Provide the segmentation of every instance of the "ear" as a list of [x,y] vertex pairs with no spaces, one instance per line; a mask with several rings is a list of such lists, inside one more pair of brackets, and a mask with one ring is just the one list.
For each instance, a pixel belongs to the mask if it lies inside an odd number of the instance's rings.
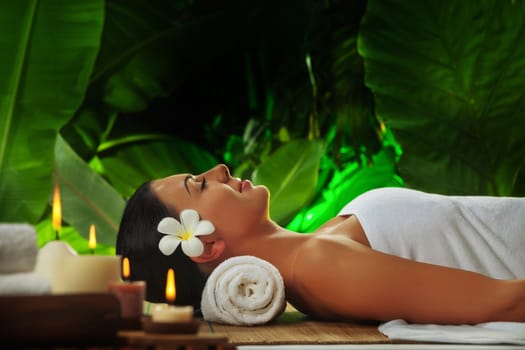
[[217,240],[203,242],[205,248],[203,253],[199,256],[195,257],[191,257],[192,260],[197,263],[205,263],[213,261],[222,255],[226,247],[224,240],[220,239],[215,239]]

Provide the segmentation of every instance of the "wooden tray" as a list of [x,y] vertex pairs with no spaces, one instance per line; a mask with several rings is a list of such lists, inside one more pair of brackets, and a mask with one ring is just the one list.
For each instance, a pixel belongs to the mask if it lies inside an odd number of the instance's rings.
[[0,296],[0,344],[7,344],[18,347],[40,346],[49,345],[57,346],[94,345],[113,345],[117,340],[117,334],[120,322],[120,305],[118,300],[112,293],[91,293],[87,294],[71,294],[36,296]]
[[145,348],[154,348],[159,347],[163,349],[205,349],[228,350],[236,350],[236,345],[229,343],[227,337],[223,334],[203,334],[198,332],[197,334],[176,334],[146,333],[142,331],[119,331],[118,336],[120,344],[125,346]]

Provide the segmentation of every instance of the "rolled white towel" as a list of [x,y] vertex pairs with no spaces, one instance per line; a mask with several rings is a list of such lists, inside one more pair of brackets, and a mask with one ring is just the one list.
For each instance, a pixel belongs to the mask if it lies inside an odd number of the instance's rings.
[[21,273],[0,274],[0,295],[6,296],[9,295],[42,295],[51,294],[51,285],[48,279],[33,272],[25,272]]
[[203,291],[201,303],[201,311],[205,320],[224,324],[237,325],[257,325],[264,324],[274,319],[284,311],[286,304],[284,282],[280,273],[273,265],[262,259],[252,256],[239,256],[230,258],[218,265],[208,278]]
[[33,226],[25,223],[0,223],[0,273],[16,273],[33,271],[35,266],[38,252],[37,241],[37,235]]

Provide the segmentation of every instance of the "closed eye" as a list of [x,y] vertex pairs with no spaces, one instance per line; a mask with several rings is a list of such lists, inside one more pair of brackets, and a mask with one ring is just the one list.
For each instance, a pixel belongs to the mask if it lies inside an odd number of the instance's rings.
[[[191,196],[190,189],[188,185],[188,181],[191,180],[196,183],[197,182],[193,175],[187,175],[184,180],[184,186],[188,194]],[[203,176],[200,189],[201,192],[206,188],[207,182],[205,178]]]
[[188,179],[189,181],[192,177],[192,175],[187,175],[184,180],[184,186],[188,195],[191,195],[188,185]]

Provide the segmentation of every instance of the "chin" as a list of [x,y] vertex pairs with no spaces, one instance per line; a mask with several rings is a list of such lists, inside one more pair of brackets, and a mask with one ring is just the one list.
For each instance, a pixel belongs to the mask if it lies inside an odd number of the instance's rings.
[[265,196],[266,202],[267,202],[267,206],[269,206],[269,203],[271,195],[267,187],[262,185],[261,186],[262,187],[261,189]]
[[262,191],[266,193],[268,198],[270,197],[270,193],[268,189],[265,185],[258,185],[253,188],[255,189],[260,189]]

